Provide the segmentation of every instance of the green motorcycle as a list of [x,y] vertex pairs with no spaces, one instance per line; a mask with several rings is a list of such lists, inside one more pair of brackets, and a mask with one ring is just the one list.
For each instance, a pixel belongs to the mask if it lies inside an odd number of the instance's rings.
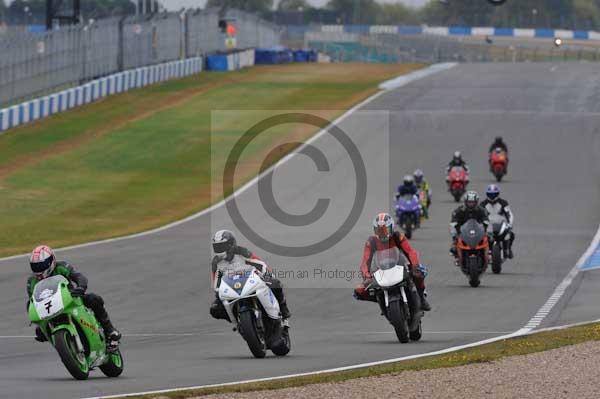
[[69,290],[69,281],[61,275],[56,275],[45,279],[36,284],[29,305],[28,314],[31,322],[38,325],[47,339],[56,349],[63,363],[71,375],[78,380],[84,380],[88,378],[90,370],[98,367],[107,377],[117,377],[123,372],[123,359],[116,342],[107,342],[103,331],[91,310],[85,307],[81,298],[72,296]]

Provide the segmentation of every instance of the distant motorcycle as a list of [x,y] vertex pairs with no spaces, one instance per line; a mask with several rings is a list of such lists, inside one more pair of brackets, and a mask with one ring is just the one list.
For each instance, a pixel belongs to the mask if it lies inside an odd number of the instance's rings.
[[454,198],[456,202],[459,202],[461,198],[464,194],[467,186],[469,182],[469,178],[468,174],[464,168],[460,166],[454,166],[449,170],[448,175],[446,179],[448,186],[450,192]]
[[505,260],[504,257],[504,248],[510,244],[508,243],[509,237],[509,228],[505,217],[497,214],[493,214],[489,216],[490,222],[489,230],[492,234],[493,239],[490,245],[491,249],[491,260],[493,273],[498,274],[502,272],[502,265]]
[[[291,350],[291,343],[288,327],[281,322],[279,304],[272,291],[257,272],[256,266],[247,264],[245,259],[237,255],[229,262],[226,269],[220,268],[218,294],[227,312],[230,321],[235,324],[234,331],[237,330],[244,339],[253,355],[258,358],[264,358],[268,348],[277,356],[285,356]],[[262,262],[255,260],[250,262],[266,269],[266,265]]]
[[497,181],[499,182],[502,180],[503,176],[507,174],[508,158],[507,154],[502,148],[497,148],[489,154],[489,162],[491,171],[495,176]]
[[382,312],[394,328],[398,339],[402,343],[406,343],[410,340],[417,341],[422,338],[422,325],[421,320],[424,314],[421,308],[420,301],[408,267],[399,264],[400,254],[396,247],[388,249],[376,251],[373,257],[373,281],[367,288],[376,298]]
[[413,230],[420,226],[421,206],[419,199],[417,195],[406,194],[402,196],[398,197],[395,209],[396,213],[397,222],[404,232],[407,238],[411,240]]
[[469,284],[473,287],[478,287],[480,284],[480,277],[484,272],[488,265],[488,258],[489,244],[487,235],[483,225],[479,223],[474,219],[469,219],[466,223],[461,226],[460,233],[457,242],[457,247],[458,261],[462,272],[469,278]]

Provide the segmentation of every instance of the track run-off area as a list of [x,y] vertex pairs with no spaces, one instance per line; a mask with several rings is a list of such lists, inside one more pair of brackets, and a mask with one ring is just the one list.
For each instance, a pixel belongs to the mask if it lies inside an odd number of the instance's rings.
[[[203,215],[152,234],[60,251],[59,257],[70,260],[90,278],[90,291],[102,294],[115,324],[124,334],[122,345],[126,371],[119,379],[109,379],[95,371],[88,381],[73,381],[50,346],[34,342],[25,314],[25,282],[28,267],[25,256],[0,261],[0,289],[3,294],[0,325],[0,398],[76,398],[228,382],[333,368],[441,350],[515,332],[525,327],[556,290],[591,243],[600,222],[600,72],[591,64],[476,64],[458,66],[383,93],[346,116],[338,125],[356,144],[366,169],[367,196],[357,223],[342,241],[313,255],[296,258],[266,253],[239,234],[240,244],[252,247],[283,275],[292,315],[292,351],[284,358],[253,359],[241,337],[225,322],[213,320],[207,312],[212,295],[209,287],[210,237],[215,228],[238,230],[223,205]],[[423,169],[434,191],[430,217],[411,241],[430,268],[427,284],[433,310],[424,316],[424,338],[418,343],[399,344],[390,325],[380,314],[376,304],[355,301],[351,296],[354,282],[343,278],[345,272],[358,269],[364,243],[371,230],[371,220],[378,211],[390,210],[393,192],[403,176],[417,168]],[[444,168],[454,150],[461,150],[471,169],[471,188],[481,193],[493,179],[487,168],[487,149],[494,136],[503,135],[510,148],[510,169],[500,188],[515,213],[515,259],[506,263],[502,275],[484,274],[481,287],[471,289],[448,255],[450,215],[456,204],[445,191]],[[295,156],[277,167],[272,175],[275,200],[289,213],[303,214],[311,210],[318,198],[330,198],[328,210],[312,227],[286,227],[269,217],[259,200],[257,185],[250,185],[235,200],[248,225],[271,240],[291,246],[307,245],[327,236],[344,221],[354,201],[357,184],[349,155],[330,135],[322,135],[311,143],[326,155],[330,171],[318,171],[310,157]],[[600,300],[600,271],[576,272],[564,292],[536,327],[599,319],[596,303]],[[303,278],[293,279],[288,271],[307,271]]]

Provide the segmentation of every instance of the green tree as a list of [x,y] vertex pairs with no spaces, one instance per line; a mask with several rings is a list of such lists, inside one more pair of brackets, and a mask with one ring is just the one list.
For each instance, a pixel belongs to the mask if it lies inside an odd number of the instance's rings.
[[277,7],[278,11],[291,11],[308,10],[312,8],[309,3],[305,0],[281,0]]
[[577,29],[587,30],[596,28],[600,26],[600,1],[588,0],[574,0],[574,12],[575,24],[577,27]]
[[404,25],[418,24],[420,23],[418,11],[410,7],[408,7],[400,3],[384,3],[380,5],[376,21],[379,25],[399,25],[406,24]]
[[343,23],[352,24],[374,24],[380,11],[380,5],[373,0],[329,0],[326,6],[327,9],[337,12],[342,20]]

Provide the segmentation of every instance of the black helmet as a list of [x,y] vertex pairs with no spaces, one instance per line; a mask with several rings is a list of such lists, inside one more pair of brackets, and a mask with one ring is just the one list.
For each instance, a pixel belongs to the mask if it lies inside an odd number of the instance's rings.
[[469,209],[473,209],[478,205],[479,201],[479,197],[476,191],[469,191],[465,194],[464,199],[464,205]]
[[405,175],[403,179],[403,184],[407,186],[409,185],[413,185],[414,183],[414,179],[412,175]]
[[503,138],[500,136],[496,136],[495,139],[495,141],[493,142],[497,143],[501,143],[503,142]]
[[228,253],[236,245],[236,241],[235,237],[231,231],[227,230],[220,230],[215,233],[212,239],[212,245],[213,249],[216,254],[221,254]]

